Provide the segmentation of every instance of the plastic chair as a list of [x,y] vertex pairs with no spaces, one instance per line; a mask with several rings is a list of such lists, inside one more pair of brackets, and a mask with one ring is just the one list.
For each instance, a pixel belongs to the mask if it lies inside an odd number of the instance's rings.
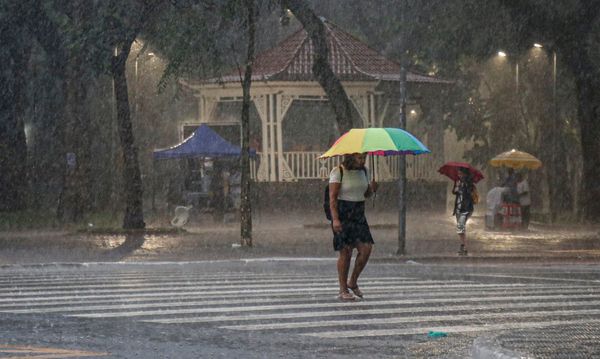
[[502,214],[502,228],[519,228],[521,225],[521,208],[519,204],[513,203],[503,203],[501,207],[500,213]]
[[179,228],[183,227],[188,221],[189,219],[189,213],[190,209],[194,206],[189,205],[191,206],[177,206],[174,211],[175,212],[175,216],[170,222],[172,226]]

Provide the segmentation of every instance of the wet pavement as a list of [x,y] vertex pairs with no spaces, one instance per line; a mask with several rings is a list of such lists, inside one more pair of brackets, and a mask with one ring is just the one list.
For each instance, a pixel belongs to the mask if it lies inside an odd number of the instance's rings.
[[[21,334],[4,327],[14,338],[1,344],[9,350],[59,350],[68,349],[111,353],[111,357],[127,357],[131,354],[153,357],[163,357],[175,351],[182,357],[196,357],[200,355],[264,357],[259,346],[267,340],[275,343],[280,355],[291,357],[337,357],[369,354],[373,344],[386,348],[373,357],[498,358],[532,357],[537,358],[600,358],[600,347],[597,343],[597,308],[591,305],[582,312],[572,314],[575,321],[547,318],[526,326],[514,324],[501,325],[493,331],[495,321],[483,316],[468,325],[489,326],[481,332],[459,332],[461,327],[448,339],[432,340],[421,335],[412,334],[354,341],[346,340],[319,347],[323,342],[294,337],[298,347],[288,348],[289,335],[282,333],[265,340],[259,333],[222,338],[221,331],[212,327],[191,326],[200,331],[191,336],[185,327],[160,327],[137,324],[124,320],[113,323],[64,318],[53,324],[46,316],[27,317],[2,315],[3,321],[24,330]],[[174,234],[97,234],[52,230],[41,232],[25,231],[0,233],[0,267],[9,278],[11,271],[68,270],[78,274],[94,262],[114,263],[118,266],[140,264],[139,272],[145,274],[152,265],[172,265],[173,260],[184,268],[202,265],[204,271],[214,266],[226,274],[236,266],[247,268],[250,264],[263,268],[265,263],[281,263],[281,269],[294,272],[294,266],[286,263],[305,263],[313,268],[315,262],[330,277],[336,255],[332,248],[330,230],[320,213],[259,213],[254,220],[254,248],[239,247],[239,225],[233,222],[216,224],[211,218],[196,218],[185,227],[185,232]],[[545,283],[556,283],[547,290],[561,290],[559,284],[588,284],[591,291],[599,285],[597,278],[600,255],[599,227],[590,225],[553,226],[534,222],[528,231],[486,231],[482,216],[474,216],[468,225],[469,257],[457,256],[458,241],[454,232],[454,218],[446,214],[422,212],[408,214],[406,255],[398,256],[396,213],[376,212],[368,215],[376,245],[369,269],[387,273],[391,267],[425,280],[437,279],[463,271],[472,281],[478,271],[493,272],[478,276],[500,282],[494,284],[527,282],[535,278]],[[111,328],[126,328],[126,336],[138,341],[136,349],[129,353],[125,341],[111,336]],[[249,346],[250,352],[236,349],[238,341]],[[151,227],[166,227],[168,218],[162,222],[150,223]],[[403,294],[390,287],[390,297]],[[35,349],[27,349],[23,344],[38,343]],[[571,301],[566,299],[563,310],[570,310]],[[595,291],[588,294],[590,300],[599,298]],[[198,349],[198,342],[206,343],[205,349]],[[595,314],[586,316],[585,310],[593,310]],[[468,310],[460,314],[472,315]],[[63,343],[72,343],[66,349]],[[87,344],[82,347],[81,337]]]
[[[334,258],[336,255],[332,248],[330,229],[321,212],[308,213],[298,212],[294,213],[258,213],[253,221],[253,248],[239,248],[239,224],[232,220],[228,223],[216,223],[209,217],[194,218],[185,228],[185,232],[173,234],[96,234],[61,231],[28,231],[0,233],[0,264],[65,262],[116,261],[184,261],[273,257],[319,257]],[[396,213],[379,211],[368,214],[376,246],[371,258],[378,260],[418,260],[423,261],[456,260],[476,262],[513,260],[540,261],[558,260],[595,261],[600,258],[600,226],[566,225],[550,225],[533,222],[528,231],[486,231],[483,217],[475,215],[468,223],[468,244],[469,254],[467,258],[456,256],[459,244],[455,230],[454,218],[446,214],[423,212],[409,213],[407,220],[407,235],[405,255],[399,258],[396,254],[398,249]],[[161,222],[151,223],[150,228],[168,227],[168,218],[164,218]]]
[[[355,303],[341,303],[336,298],[335,259],[294,259],[202,261],[191,263],[128,262],[124,263],[92,263],[64,266],[13,266],[0,269],[0,357],[20,357],[13,350],[29,351],[30,356],[60,352],[83,356],[119,358],[336,358],[359,357],[388,358],[490,358],[492,354],[502,353],[504,358],[536,357],[542,354],[549,358],[600,357],[596,328],[600,325],[600,268],[589,264],[556,264],[551,266],[526,264],[465,266],[456,264],[431,264],[374,262],[369,264],[360,282],[365,298]],[[432,331],[446,335],[437,337],[429,336]]]

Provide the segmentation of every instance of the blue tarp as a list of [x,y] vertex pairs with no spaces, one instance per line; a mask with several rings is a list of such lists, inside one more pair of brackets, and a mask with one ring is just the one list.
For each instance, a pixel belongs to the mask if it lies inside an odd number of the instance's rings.
[[[206,124],[202,124],[196,129],[192,135],[179,144],[166,149],[154,150],[153,154],[155,159],[185,158],[204,157],[215,157],[240,156],[241,152],[241,147],[232,144],[221,137]],[[251,155],[255,154],[255,150],[251,150]]]

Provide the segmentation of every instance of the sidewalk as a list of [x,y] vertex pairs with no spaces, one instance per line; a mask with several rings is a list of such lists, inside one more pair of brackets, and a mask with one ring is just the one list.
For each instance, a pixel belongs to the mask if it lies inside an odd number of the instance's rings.
[[[217,223],[207,216],[195,219],[185,226],[186,233],[164,235],[122,234],[106,235],[56,231],[37,232],[29,231],[0,233],[0,265],[26,263],[113,261],[184,261],[273,257],[316,257],[335,258],[336,254],[332,248],[330,227],[320,210],[312,213],[299,212],[287,213],[256,213],[253,222],[253,248],[239,248],[239,222]],[[491,232],[484,230],[484,219],[475,215],[468,223],[468,257],[458,257],[456,253],[459,245],[455,229],[455,218],[446,214],[422,212],[409,213],[407,218],[405,255],[399,258],[396,254],[398,247],[397,212],[373,212],[367,214],[376,244],[372,260],[464,261],[477,262],[531,260],[545,261],[554,260],[594,261],[600,259],[600,226],[550,226],[534,222],[526,232]],[[168,217],[159,222],[149,223],[149,227],[168,227]]]

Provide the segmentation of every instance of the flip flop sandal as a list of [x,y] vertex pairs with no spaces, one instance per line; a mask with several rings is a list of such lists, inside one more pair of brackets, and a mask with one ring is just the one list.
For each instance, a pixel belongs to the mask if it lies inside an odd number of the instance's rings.
[[363,298],[363,294],[361,290],[359,288],[357,284],[355,287],[348,287],[348,289],[352,291],[354,294],[355,295],[360,298]]
[[348,292],[340,292],[338,296],[338,299],[342,301],[355,301],[356,299],[356,298],[352,293]]

